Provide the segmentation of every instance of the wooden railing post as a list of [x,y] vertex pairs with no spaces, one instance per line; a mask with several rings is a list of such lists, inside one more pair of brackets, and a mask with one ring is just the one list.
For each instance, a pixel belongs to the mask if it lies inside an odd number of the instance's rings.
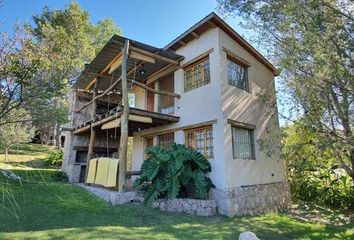
[[94,126],[93,127],[93,123],[96,117],[97,101],[95,98],[97,94],[98,90],[98,83],[99,79],[97,77],[97,79],[94,86],[92,100],[91,119],[90,136],[90,140],[88,148],[87,158],[86,169],[85,180],[87,177],[89,167],[89,163],[92,158],[93,158],[95,142],[96,140],[96,130]]
[[126,40],[124,47],[122,50],[122,65],[121,67],[122,91],[123,113],[121,117],[121,131],[119,151],[119,166],[118,189],[119,192],[123,192],[125,187],[126,175],[126,165],[128,138],[128,128],[129,106],[128,96],[127,77],[127,59],[129,48],[129,40]]

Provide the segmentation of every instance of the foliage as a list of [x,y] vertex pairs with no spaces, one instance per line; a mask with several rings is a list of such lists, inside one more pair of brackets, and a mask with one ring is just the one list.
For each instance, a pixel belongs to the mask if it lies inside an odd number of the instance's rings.
[[[33,33],[35,46],[40,46],[43,51],[42,65],[46,71],[50,69],[52,73],[49,77],[52,82],[58,82],[64,84],[61,93],[45,102],[40,112],[41,115],[47,119],[46,125],[50,124],[51,126],[56,125],[56,130],[55,142],[58,149],[60,146],[60,135],[59,126],[66,123],[68,114],[68,94],[70,84],[84,68],[85,64],[91,61],[98,52],[110,38],[114,34],[121,34],[121,30],[117,27],[111,18],[107,18],[99,21],[96,25],[90,21],[88,12],[82,9],[76,1],[73,1],[62,10],[52,10],[45,6],[39,15],[33,15],[34,26],[29,26],[30,32]],[[38,115],[38,107],[33,112]],[[42,122],[38,124],[39,128],[43,127]]]
[[[52,180],[57,171],[49,170],[34,170],[30,171],[20,170],[12,170],[18,175],[22,177],[22,182],[11,182],[11,189],[0,173],[0,194],[2,197],[6,189],[16,201],[16,205],[6,197],[0,199],[0,239],[172,239],[237,239],[240,233],[249,229],[256,233],[261,240],[274,239],[314,239],[318,240],[327,239],[337,240],[352,239],[354,232],[354,222],[344,223],[340,226],[329,223],[323,223],[319,220],[317,208],[304,209],[304,214],[300,215],[301,221],[290,213],[284,214],[269,214],[261,216],[248,216],[229,218],[215,216],[207,218],[164,212],[135,204],[128,204],[117,207],[112,206],[94,196],[80,187],[75,185],[58,182]],[[309,212],[316,216],[313,222],[304,221]],[[342,214],[334,214],[338,216]]]
[[[5,116],[20,107],[26,110],[31,116],[28,120],[28,114],[23,116],[17,121],[27,121],[32,120],[35,126],[40,130],[49,125],[55,125],[59,126],[66,123],[68,111],[67,96],[72,82],[82,70],[87,62],[91,61],[96,54],[113,34],[122,34],[111,18],[104,19],[95,24],[90,21],[88,12],[84,11],[77,2],[73,1],[62,10],[51,10],[46,6],[40,14],[33,16],[33,25],[27,24],[23,26],[16,25],[13,36],[0,31],[0,126],[8,123]],[[59,139],[59,130],[55,139]]]
[[19,108],[13,110],[6,115],[7,122],[12,122],[0,127],[0,145],[5,151],[5,162],[8,157],[8,152],[11,147],[16,144],[29,142],[34,136],[35,130],[32,125],[30,121],[18,121],[19,118],[23,119],[22,118],[27,115],[24,109]]
[[339,208],[350,208],[354,209],[354,186],[351,186],[351,178],[343,169],[339,168],[335,158],[333,156],[332,149],[319,144],[320,140],[312,129],[306,129],[300,124],[293,124],[283,130],[283,156],[287,163],[288,180],[290,180],[293,199],[311,201]]
[[244,17],[247,26],[258,33],[259,42],[269,57],[283,70],[281,76],[282,95],[281,104],[283,104],[282,116],[290,122],[302,118],[301,124],[312,131],[323,146],[332,150],[327,152],[338,163],[339,167],[345,170],[354,182],[354,87],[354,2],[347,0],[311,0],[307,1],[277,0],[264,1],[256,0],[219,0],[220,9],[226,13],[230,13]]
[[141,168],[141,177],[135,181],[135,185],[136,189],[140,189],[145,183],[149,183],[144,200],[145,204],[150,205],[159,197],[166,197],[170,199],[173,199],[177,197],[191,197],[204,199],[208,197],[209,190],[213,185],[210,179],[205,174],[211,171],[210,163],[206,160],[204,156],[198,152],[179,144],[173,144],[171,150],[165,150],[159,147],[155,146],[147,149],[148,159],[145,160]]
[[46,164],[56,166],[61,166],[63,161],[63,151],[61,150],[53,150],[55,151],[51,151],[48,155],[47,159],[45,160]]

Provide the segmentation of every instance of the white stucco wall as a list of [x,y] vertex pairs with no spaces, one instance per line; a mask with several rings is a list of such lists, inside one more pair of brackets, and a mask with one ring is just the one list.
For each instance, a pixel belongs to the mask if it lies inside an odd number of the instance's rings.
[[[224,135],[224,151],[227,181],[226,182],[227,188],[232,188],[247,185],[260,184],[284,181],[285,177],[284,172],[284,164],[279,157],[279,152],[275,153],[271,156],[267,156],[271,152],[275,152],[280,143],[280,131],[277,110],[273,108],[267,108],[264,99],[263,102],[259,96],[264,93],[275,96],[274,76],[272,72],[234,41],[225,33],[222,30],[218,29],[220,56],[220,79],[222,94],[223,127]],[[229,119],[256,126],[255,132],[255,150],[256,160],[233,159],[231,125],[226,121]],[[248,77],[250,85],[250,93],[237,88],[228,84],[227,75],[227,55],[223,48],[226,48],[234,54],[250,63],[248,70]],[[265,145],[261,146],[260,141],[265,141],[269,146]]]
[[[210,177],[217,188],[232,188],[246,185],[259,184],[284,181],[284,166],[278,155],[268,157],[266,151],[262,151],[261,147],[256,140],[271,142],[273,146],[280,143],[279,132],[279,125],[276,111],[273,108],[273,114],[269,114],[264,104],[257,95],[263,91],[274,95],[274,77],[271,71],[258,61],[249,53],[241,47],[219,28],[213,28],[175,52],[185,57],[181,64],[187,63],[213,48],[213,51],[209,54],[210,66],[210,83],[203,86],[184,93],[184,73],[182,68],[174,73],[175,92],[181,95],[181,99],[175,99],[175,114],[181,118],[178,123],[167,125],[157,128],[145,130],[134,134],[134,144],[132,170],[139,170],[144,158],[145,141],[142,136],[172,129],[188,126],[193,124],[216,120],[213,126],[214,159],[210,160],[212,170]],[[255,146],[256,152],[256,160],[249,160],[233,159],[231,129],[231,125],[226,121],[230,119],[256,126],[255,134],[256,142]],[[251,64],[248,71],[251,93],[246,92],[227,84],[227,64],[226,53],[223,46]],[[136,107],[146,108],[146,92],[140,88],[135,88],[136,98]],[[175,131],[175,142],[184,144],[184,130]],[[155,107],[157,111],[158,95],[155,100]],[[156,136],[153,141],[156,143]],[[269,132],[265,131],[268,127]]]
[[[134,135],[134,145],[132,170],[139,170],[143,160],[144,152],[144,139],[140,136],[155,132],[188,126],[193,124],[216,120],[213,126],[214,159],[210,160],[212,167],[212,172],[210,176],[217,187],[222,188],[226,187],[223,150],[223,118],[221,110],[221,86],[219,82],[220,68],[218,37],[218,33],[217,29],[212,29],[201,36],[184,47],[179,49],[176,53],[185,57],[181,64],[187,63],[211,49],[213,49],[209,56],[210,66],[210,83],[206,85],[184,93],[184,74],[183,69],[176,71],[174,75],[175,92],[181,95],[181,99],[175,99],[175,115],[180,117],[180,122],[164,126],[157,128],[145,130]],[[184,130],[175,131],[175,142],[184,144]],[[136,94],[136,102],[146,101],[146,97],[140,94]],[[140,104],[140,106],[146,106],[146,104]],[[157,98],[154,104],[157,105]],[[138,88],[136,91],[140,91]]]

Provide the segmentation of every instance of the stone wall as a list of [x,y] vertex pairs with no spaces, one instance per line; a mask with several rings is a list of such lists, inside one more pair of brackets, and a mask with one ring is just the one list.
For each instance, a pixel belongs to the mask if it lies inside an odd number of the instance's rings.
[[[71,131],[67,131],[65,133],[64,155],[63,160],[62,169],[68,176],[70,182],[77,183],[80,179],[80,175],[82,168],[80,164],[76,162],[77,151],[76,148],[79,147],[88,147],[90,139],[90,132],[83,133],[79,135],[73,135]],[[87,103],[91,99],[86,93],[78,92],[74,90],[69,94],[69,121],[68,126],[72,128],[77,126],[91,119],[91,112],[92,108],[88,106],[78,113],[74,111]],[[95,144],[95,148],[107,148],[117,149],[118,152],[120,133],[114,134],[108,134],[108,145],[107,142],[107,133],[104,131],[100,131],[100,129],[97,129]],[[114,98],[110,101],[116,101]]]
[[279,183],[274,183],[241,187],[230,189],[211,189],[211,199],[215,200],[218,208],[218,212],[222,215],[231,216],[264,214],[263,213],[283,211],[289,208],[291,204],[290,184],[286,182],[277,182]]
[[167,200],[169,199],[159,199],[154,202],[152,206],[154,208],[158,208],[163,211],[174,212],[186,213],[191,215],[204,216],[211,216],[216,214],[217,213],[216,202],[213,200],[188,199],[183,198],[178,198],[180,199]]

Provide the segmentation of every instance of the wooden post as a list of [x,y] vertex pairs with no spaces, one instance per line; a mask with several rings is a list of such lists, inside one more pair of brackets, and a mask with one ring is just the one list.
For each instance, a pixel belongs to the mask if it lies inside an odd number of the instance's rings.
[[87,177],[89,167],[89,163],[92,158],[93,158],[95,142],[96,140],[96,130],[93,125],[93,123],[96,117],[97,100],[95,99],[98,91],[98,83],[99,79],[97,77],[97,79],[94,86],[92,100],[91,120],[90,135],[90,140],[88,148],[87,160],[86,169],[85,180]]
[[129,49],[129,40],[126,40],[124,47],[122,50],[122,65],[121,67],[122,91],[123,113],[121,117],[121,133],[119,151],[119,164],[118,187],[118,191],[123,192],[125,187],[126,175],[126,160],[127,156],[128,134],[128,128],[129,106],[128,96],[127,79],[127,57]]

